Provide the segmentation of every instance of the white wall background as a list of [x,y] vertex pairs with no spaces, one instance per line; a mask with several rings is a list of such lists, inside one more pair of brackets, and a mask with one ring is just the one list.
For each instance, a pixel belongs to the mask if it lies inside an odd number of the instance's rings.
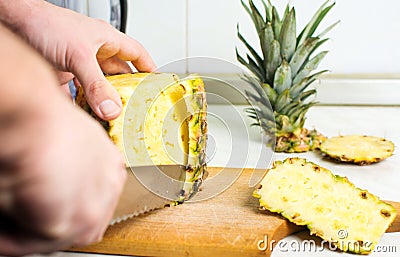
[[[256,42],[256,37],[249,18],[240,4],[240,0],[129,0],[128,23],[127,33],[141,42],[149,51],[159,66],[187,57],[200,56],[210,56],[237,63],[234,48],[240,44],[236,36],[236,25],[239,21],[242,34],[252,42]],[[400,1],[392,0],[377,1],[373,0],[337,0],[336,5],[326,18],[325,26],[337,20],[341,20],[341,24],[328,35],[332,39],[325,45],[330,51],[320,68],[327,68],[335,74],[400,74],[400,14]],[[294,0],[289,2],[295,6],[298,20],[298,31],[310,19],[313,13],[325,0]],[[216,67],[209,68],[204,67],[193,69],[189,63],[182,62],[172,68],[174,72],[206,72],[211,73],[230,72]],[[274,0],[273,2],[281,12],[288,1]]]

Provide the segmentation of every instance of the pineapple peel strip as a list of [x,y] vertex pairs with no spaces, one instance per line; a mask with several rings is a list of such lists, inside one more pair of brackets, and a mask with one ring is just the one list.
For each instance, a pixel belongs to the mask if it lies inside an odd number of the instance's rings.
[[323,239],[332,243],[342,250],[356,253],[367,254],[373,250],[382,235],[393,221],[396,215],[396,211],[394,207],[382,201],[376,196],[363,189],[356,188],[347,178],[333,175],[330,171],[313,163],[300,158],[289,158],[283,161],[277,161],[262,180],[258,189],[254,191],[253,196],[259,198],[260,206],[270,211],[279,213],[290,221],[298,225],[306,225],[310,230],[311,234],[315,234]]

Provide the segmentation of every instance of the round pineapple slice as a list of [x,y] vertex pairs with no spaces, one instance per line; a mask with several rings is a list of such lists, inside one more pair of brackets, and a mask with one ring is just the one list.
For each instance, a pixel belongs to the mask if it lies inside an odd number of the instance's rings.
[[349,135],[345,136],[340,136],[329,138],[325,142],[321,144],[320,148],[321,152],[334,159],[343,162],[348,162],[357,164],[362,165],[366,165],[384,160],[392,155],[394,150],[394,143],[386,139],[377,137],[361,135]]

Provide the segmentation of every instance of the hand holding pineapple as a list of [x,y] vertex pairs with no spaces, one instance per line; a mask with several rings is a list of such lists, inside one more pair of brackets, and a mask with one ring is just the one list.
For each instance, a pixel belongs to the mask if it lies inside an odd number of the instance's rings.
[[43,252],[48,252],[76,245],[89,244],[99,240],[108,225],[122,189],[126,175],[122,156],[98,124],[87,115],[71,104],[70,100],[61,91],[57,86],[57,80],[50,67],[40,56],[4,27],[0,24],[0,54],[2,58],[0,62],[0,233],[0,255],[12,256]]
[[140,43],[113,28],[110,24],[77,13],[67,9],[61,8],[41,0],[15,1],[0,0],[0,21],[6,24],[19,34],[34,47],[53,65],[59,76],[60,84],[65,85],[70,80],[75,78],[76,84],[82,85],[87,97],[88,102],[98,117],[108,120],[118,117],[122,108],[122,104],[117,92],[107,81],[104,77],[103,72],[107,74],[115,74],[132,72],[126,61],[130,61],[140,71],[155,71],[155,66],[150,56]]

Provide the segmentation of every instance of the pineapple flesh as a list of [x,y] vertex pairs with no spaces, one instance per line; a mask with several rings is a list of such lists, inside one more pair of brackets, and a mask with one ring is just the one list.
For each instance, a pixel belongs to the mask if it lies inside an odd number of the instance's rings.
[[242,0],[242,4],[252,20],[259,38],[259,44],[257,48],[250,45],[238,30],[238,38],[248,50],[247,60],[240,55],[236,48],[237,60],[249,69],[256,79],[245,76],[249,85],[253,88],[253,92],[246,92],[248,100],[251,106],[247,111],[250,117],[256,120],[253,125],[260,126],[270,138],[270,145],[274,144],[274,151],[279,152],[304,152],[318,148],[325,138],[322,134],[314,130],[309,130],[304,127],[306,111],[316,103],[309,99],[316,94],[316,89],[310,89],[310,85],[318,79],[326,70],[315,72],[320,63],[326,55],[327,51],[317,52],[318,48],[328,40],[325,36],[337,23],[333,24],[317,35],[316,31],[321,22],[335,4],[328,5],[329,0],[321,6],[300,33],[296,37],[296,16],[295,9],[287,6],[282,17],[280,17],[276,8],[268,1],[262,0],[264,9],[261,13],[252,0],[248,0],[248,5]]
[[328,156],[333,159],[343,162],[348,162],[357,164],[362,165],[366,165],[378,162],[385,159],[389,157],[393,154],[394,148],[394,143],[390,141],[383,138],[375,137],[371,136],[351,135],[345,136],[339,136],[330,138],[325,141],[320,147],[320,151]]
[[135,73],[110,76],[106,78],[116,89],[120,95],[123,105],[122,115],[111,121],[101,121],[90,109],[84,98],[83,91],[79,88],[76,99],[76,103],[101,122],[108,132],[111,139],[125,156],[128,166],[159,165],[178,164],[186,166],[185,182],[183,190],[178,202],[189,199],[196,192],[207,173],[205,159],[206,141],[207,137],[206,104],[204,85],[200,77],[192,75],[181,81],[175,74],[159,73],[161,74]]
[[323,239],[332,243],[340,250],[363,254],[368,254],[373,250],[382,235],[393,221],[396,215],[396,211],[393,207],[367,191],[355,187],[347,178],[333,175],[330,171],[313,163],[300,158],[288,158],[282,162],[277,160],[263,179],[258,189],[254,191],[254,196],[259,198],[260,206],[270,211],[279,213],[290,221],[298,225],[306,225],[310,230],[311,234],[315,234]]

